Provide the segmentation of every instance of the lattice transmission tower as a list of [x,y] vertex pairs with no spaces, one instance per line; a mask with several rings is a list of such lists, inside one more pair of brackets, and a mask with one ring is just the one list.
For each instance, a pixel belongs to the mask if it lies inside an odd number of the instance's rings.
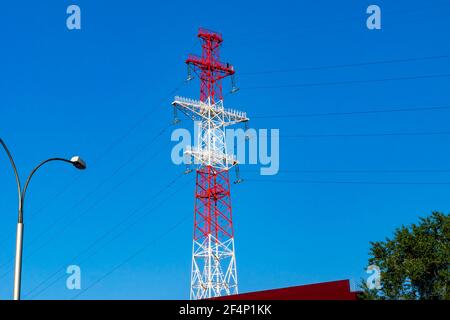
[[200,129],[198,134],[196,147],[189,148],[186,152],[197,165],[194,216],[194,228],[190,295],[190,299],[202,299],[238,293],[238,280],[237,276],[230,190],[229,169],[237,165],[234,155],[227,152],[225,130],[227,126],[248,121],[246,113],[224,107],[222,89],[222,79],[231,75],[232,83],[232,92],[237,91],[234,82],[234,69],[232,65],[220,61],[219,51],[223,39],[221,34],[200,28],[198,34],[202,44],[202,56],[189,55],[186,61],[188,68],[188,80],[192,79],[191,71],[195,73],[200,80],[200,100],[196,100],[177,96],[173,101],[174,111],[179,110],[188,116],[192,120],[200,122]]

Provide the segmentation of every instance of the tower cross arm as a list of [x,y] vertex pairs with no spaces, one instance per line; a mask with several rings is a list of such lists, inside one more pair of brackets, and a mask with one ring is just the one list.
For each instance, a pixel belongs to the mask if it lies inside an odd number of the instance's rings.
[[199,100],[195,100],[193,99],[176,96],[172,104],[173,107],[176,108],[185,114],[193,120],[202,119],[208,111],[208,105]]
[[215,104],[211,104],[209,99],[205,102],[184,97],[176,96],[172,103],[173,107],[181,111],[193,120],[205,118],[212,119],[215,124],[219,127],[222,126],[226,126],[249,121],[246,112],[236,110],[223,107],[223,101],[219,101]]
[[223,169],[229,169],[234,166],[238,164],[238,162],[234,156],[220,152],[209,150],[200,149],[195,147],[188,147],[184,154],[192,157],[196,163]]
[[190,54],[187,59],[186,62],[187,64],[191,64],[193,65],[201,70],[208,70],[222,73],[222,76],[220,78],[235,74],[235,72],[234,68],[231,64],[222,62],[216,60],[211,63],[211,61],[208,61],[201,57],[193,54]]
[[225,109],[223,112],[225,121],[225,125],[233,125],[239,123],[248,122],[249,118],[247,116],[246,112],[242,112],[237,110],[229,109]]

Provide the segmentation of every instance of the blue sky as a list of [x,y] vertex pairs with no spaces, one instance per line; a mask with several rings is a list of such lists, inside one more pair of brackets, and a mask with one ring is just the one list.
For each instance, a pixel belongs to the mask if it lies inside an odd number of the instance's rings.
[[[23,178],[40,160],[53,156],[81,155],[88,161],[88,170],[82,173],[62,164],[51,164],[35,176],[26,199],[23,298],[70,299],[78,293],[66,289],[64,268],[78,263],[82,271],[82,288],[89,288],[77,298],[188,299],[191,257],[194,175],[180,176],[185,167],[175,166],[170,160],[172,121],[171,99],[174,93],[195,98],[200,94],[198,81],[183,84],[186,75],[185,58],[188,52],[201,53],[196,33],[199,26],[222,32],[225,40],[221,56],[236,67],[239,93],[227,96],[225,103],[248,112],[252,128],[280,128],[280,135],[321,135],[438,132],[448,131],[450,109],[421,111],[278,118],[256,116],[353,112],[376,110],[449,106],[449,57],[337,68],[313,68],[320,67],[450,55],[449,1],[376,1],[382,10],[382,31],[369,31],[365,24],[368,1],[257,1],[215,1],[168,1],[153,3],[146,1],[40,1],[3,2],[0,23],[1,36],[0,119],[1,136],[11,149]],[[382,240],[398,226],[411,223],[434,210],[449,212],[450,170],[449,134],[432,135],[280,138],[280,173],[273,177],[258,177],[257,166],[241,166],[244,183],[232,188],[239,284],[241,292],[342,279],[356,281],[364,276],[370,241]],[[16,212],[15,184],[6,156],[0,157],[0,299],[11,298]],[[65,24],[67,6],[73,3],[82,7],[82,30],[68,31]],[[272,73],[266,71],[312,67],[312,70]],[[186,118],[179,126],[191,129],[193,124]],[[382,80],[393,78],[416,78],[420,79]],[[356,83],[376,79],[384,81]]]

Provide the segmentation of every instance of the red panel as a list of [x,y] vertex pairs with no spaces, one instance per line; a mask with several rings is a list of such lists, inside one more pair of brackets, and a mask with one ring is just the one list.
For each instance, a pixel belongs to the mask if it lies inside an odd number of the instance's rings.
[[260,291],[228,296],[219,297],[218,300],[357,300],[358,292],[352,292],[350,289],[350,284],[348,280],[342,280],[340,281],[326,282],[322,283],[298,286],[278,289]]
[[222,34],[201,28],[199,30],[198,36],[202,41],[202,53],[201,57],[193,55],[189,55],[186,63],[192,66],[199,77],[201,82],[200,93],[200,100],[204,101],[209,97],[211,98],[213,103],[223,99],[221,81],[222,79],[235,73],[233,66],[227,63],[220,62],[220,46],[223,40],[221,35]]
[[224,242],[233,236],[233,231],[231,207],[230,190],[228,171],[219,171],[209,166],[205,166],[197,170],[197,177],[195,199],[194,234],[194,240],[201,242],[201,240],[211,234],[217,239]]

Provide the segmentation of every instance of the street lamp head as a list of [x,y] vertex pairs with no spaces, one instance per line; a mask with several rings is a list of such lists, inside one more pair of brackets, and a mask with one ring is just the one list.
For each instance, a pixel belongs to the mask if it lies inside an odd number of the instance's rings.
[[71,158],[70,161],[76,168],[82,170],[86,169],[86,164],[84,160],[82,160],[79,156],[75,156]]

